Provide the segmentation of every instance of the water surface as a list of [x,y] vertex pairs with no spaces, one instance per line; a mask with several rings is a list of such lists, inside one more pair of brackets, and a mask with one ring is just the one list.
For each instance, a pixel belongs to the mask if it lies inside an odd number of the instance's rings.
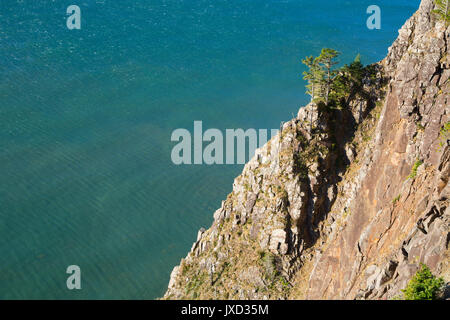
[[[250,0],[129,0],[113,1],[73,0],[67,1],[1,0],[0,8],[0,299],[154,299],[164,293],[172,269],[189,250],[199,228],[211,226],[213,212],[230,191],[234,177],[242,170],[242,166],[174,166],[170,160],[172,131],[179,127],[193,130],[193,120],[202,120],[204,128],[277,128],[281,122],[290,119],[307,100],[301,75],[303,69],[300,60],[307,55],[317,55],[322,47],[332,47],[342,52],[341,62],[349,62],[360,52],[364,63],[372,63],[383,58],[402,24],[418,8],[419,0],[376,1],[382,10],[382,29],[371,31],[366,28],[366,9],[374,1]],[[80,265],[82,272],[82,291],[69,291],[66,287],[66,267],[73,264]],[[82,12],[82,30],[66,29],[66,8],[73,3],[79,5]]]

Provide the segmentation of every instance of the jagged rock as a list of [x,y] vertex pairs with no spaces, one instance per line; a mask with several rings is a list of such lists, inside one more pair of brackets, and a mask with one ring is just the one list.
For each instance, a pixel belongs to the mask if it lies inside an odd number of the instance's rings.
[[198,241],[200,241],[201,240],[203,235],[206,230],[203,228],[202,228],[198,231],[197,240]]
[[179,274],[180,266],[175,266],[172,271],[170,277],[169,286],[168,284],[169,289],[173,288],[175,286],[178,275]]
[[247,215],[250,215],[252,212],[254,206],[256,202],[257,196],[258,195],[251,193],[253,194],[250,194],[246,203],[246,205],[245,207]]
[[275,253],[286,254],[288,249],[288,244],[286,243],[287,237],[287,232],[281,229],[277,229],[272,232],[270,239],[270,242],[269,249]]
[[351,162],[355,159],[356,153],[353,146],[350,144],[346,146],[345,151],[347,157],[350,162]]

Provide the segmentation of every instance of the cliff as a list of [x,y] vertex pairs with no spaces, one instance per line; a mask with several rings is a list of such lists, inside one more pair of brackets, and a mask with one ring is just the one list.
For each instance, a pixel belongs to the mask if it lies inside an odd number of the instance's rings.
[[450,224],[448,175],[450,170],[449,127],[450,58],[447,54],[450,29],[432,13],[434,1],[423,0],[418,11],[406,22],[384,60],[373,66],[364,84],[367,96],[363,99],[350,96],[345,108],[319,108],[309,105],[299,110],[297,117],[284,124],[279,134],[258,150],[234,182],[232,192],[214,214],[214,222],[208,230],[201,229],[187,257],[173,271],[164,299],[388,299],[398,295],[423,262],[435,273],[450,281],[448,244]]

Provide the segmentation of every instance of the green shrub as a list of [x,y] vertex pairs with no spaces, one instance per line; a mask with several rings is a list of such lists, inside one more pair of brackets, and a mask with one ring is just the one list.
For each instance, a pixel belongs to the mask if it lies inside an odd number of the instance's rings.
[[298,154],[294,154],[294,164],[293,168],[294,172],[300,176],[301,178],[306,179],[308,178],[308,175],[309,171],[304,158],[303,159],[303,155]]
[[394,205],[400,200],[401,196],[401,194],[398,194],[392,201],[392,202]]
[[441,136],[446,137],[450,131],[450,122],[448,122],[444,124],[443,128],[441,128],[440,132]]
[[422,264],[420,269],[409,282],[406,288],[403,291],[405,300],[433,300],[437,299],[437,296],[444,284],[443,278],[436,278],[429,269],[426,265]]
[[260,251],[259,254],[259,258],[260,264],[263,268],[265,278],[271,281],[273,281],[278,274],[276,257],[273,253],[264,251]]
[[417,124],[416,122],[417,131],[419,131],[423,132],[425,129],[425,128],[419,121]]
[[408,179],[414,179],[416,177],[418,168],[419,167],[423,164],[423,161],[419,160],[417,160],[414,165],[409,176],[408,175]]
[[442,128],[441,127],[440,134],[440,140],[439,147],[442,148],[446,144],[448,139],[449,139],[450,134],[450,122],[446,122]]
[[289,282],[285,277],[280,275],[278,278],[279,281],[281,285],[282,290],[287,291],[291,288],[291,286]]

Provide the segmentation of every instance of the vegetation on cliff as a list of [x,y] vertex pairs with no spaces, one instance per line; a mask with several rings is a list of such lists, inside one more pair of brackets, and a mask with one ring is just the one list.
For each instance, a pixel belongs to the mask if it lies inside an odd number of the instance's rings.
[[437,299],[438,295],[442,289],[445,282],[442,277],[438,278],[432,274],[431,270],[426,265],[422,264],[420,269],[409,282],[406,288],[402,291],[404,294],[404,300],[433,300]]
[[342,107],[348,104],[349,100],[357,97],[364,100],[370,94],[364,90],[364,85],[376,79],[377,71],[374,65],[363,67],[359,53],[353,62],[338,69],[332,68],[339,63],[337,59],[340,53],[333,49],[327,48],[323,48],[318,57],[309,56],[301,61],[309,68],[303,73],[304,79],[308,81],[307,88],[307,93],[311,98],[311,104],[316,105],[322,103],[327,107]]
[[433,12],[438,15],[440,19],[444,20],[446,23],[446,25],[450,24],[450,0],[435,0],[437,7]]

